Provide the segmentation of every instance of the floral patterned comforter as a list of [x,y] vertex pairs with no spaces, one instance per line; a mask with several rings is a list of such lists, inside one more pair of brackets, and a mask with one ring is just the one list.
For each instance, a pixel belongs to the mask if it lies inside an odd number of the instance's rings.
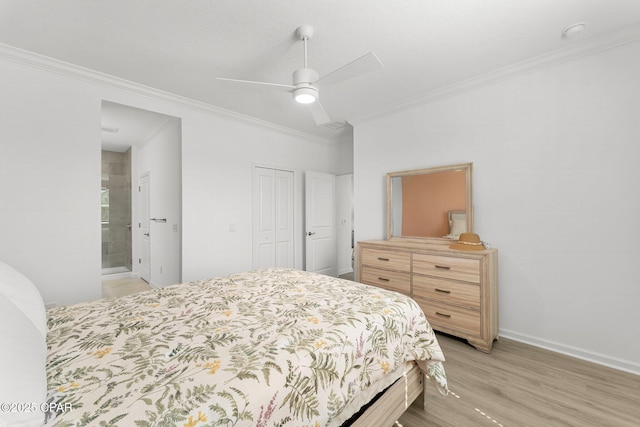
[[65,426],[97,425],[164,426],[320,426],[339,425],[355,411],[344,412],[356,395],[409,360],[427,361],[419,364],[442,391],[446,389],[446,377],[441,363],[444,358],[432,330],[418,305],[408,297],[366,285],[290,269],[266,269],[177,285],[114,299],[106,299],[48,310],[48,353],[47,366],[49,393],[58,408],[65,408],[48,421],[48,425]]

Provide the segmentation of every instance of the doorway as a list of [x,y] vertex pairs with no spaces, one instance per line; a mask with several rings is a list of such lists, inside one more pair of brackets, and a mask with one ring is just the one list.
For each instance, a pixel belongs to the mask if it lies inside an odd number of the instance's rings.
[[[101,113],[103,163],[102,168],[101,201],[103,234],[102,249],[103,281],[130,278],[145,278],[152,287],[161,287],[181,282],[181,203],[182,175],[181,145],[182,133],[181,120],[176,117],[103,100]],[[138,181],[146,172],[147,176],[146,195],[140,196],[141,185]],[[145,208],[140,207],[140,197],[149,198]],[[142,231],[142,223],[148,226]],[[146,237],[148,245],[143,241]]]

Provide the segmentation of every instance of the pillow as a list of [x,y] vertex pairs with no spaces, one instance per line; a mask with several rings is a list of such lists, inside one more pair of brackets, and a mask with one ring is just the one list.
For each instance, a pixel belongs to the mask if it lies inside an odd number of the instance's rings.
[[453,220],[451,221],[450,222],[450,231],[449,235],[454,236],[458,236],[463,233],[466,232],[466,220]]
[[466,216],[467,216],[466,212],[452,212],[454,211],[450,212],[450,219],[453,220],[457,220],[466,221]]
[[2,346],[0,353],[0,402],[4,405],[0,413],[0,426],[42,426],[45,421],[45,415],[43,411],[47,393],[46,360],[47,355],[46,340],[30,319],[25,316],[22,311],[5,296],[0,293],[0,342]]
[[47,322],[45,305],[39,292],[33,283],[25,276],[10,266],[0,261],[0,294],[4,295],[11,302],[32,322],[45,339],[47,334]]

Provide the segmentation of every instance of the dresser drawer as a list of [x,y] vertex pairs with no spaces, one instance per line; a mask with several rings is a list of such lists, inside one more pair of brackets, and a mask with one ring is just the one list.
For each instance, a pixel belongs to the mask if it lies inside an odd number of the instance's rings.
[[437,301],[416,297],[414,294],[414,299],[419,303],[432,327],[437,330],[442,330],[446,332],[450,329],[467,332],[480,337],[481,331],[481,327],[480,312],[478,311],[452,306]]
[[380,268],[409,272],[411,267],[411,254],[408,252],[399,252],[373,249],[369,248],[362,248],[362,261],[364,265]]
[[414,275],[413,280],[413,296],[439,300],[449,304],[460,305],[471,308],[476,310],[480,310],[480,286],[476,284],[455,281],[431,277]]
[[426,254],[415,253],[413,257],[413,273],[421,274],[476,283],[480,283],[480,260],[476,259],[459,258]]
[[380,269],[368,267],[363,267],[361,282],[390,290],[396,291],[410,296],[410,274],[401,272]]

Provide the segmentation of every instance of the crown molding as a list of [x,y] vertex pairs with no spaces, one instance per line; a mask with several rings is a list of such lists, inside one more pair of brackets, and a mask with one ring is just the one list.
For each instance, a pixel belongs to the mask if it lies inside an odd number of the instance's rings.
[[0,43],[0,58],[33,68],[57,74],[109,88],[120,90],[147,97],[180,104],[252,125],[316,143],[331,144],[333,140],[310,134],[260,119],[239,113],[189,98],[100,72],[8,45]]
[[179,122],[179,119],[174,117],[166,117],[149,130],[146,134],[140,137],[139,140],[133,143],[132,146],[142,147],[144,146],[171,124],[174,123]]
[[482,75],[444,86],[402,101],[373,110],[349,119],[350,124],[357,125],[411,108],[433,102],[440,99],[467,92],[530,73],[628,44],[640,41],[640,25],[634,25],[606,36],[575,44],[529,59],[491,71]]

